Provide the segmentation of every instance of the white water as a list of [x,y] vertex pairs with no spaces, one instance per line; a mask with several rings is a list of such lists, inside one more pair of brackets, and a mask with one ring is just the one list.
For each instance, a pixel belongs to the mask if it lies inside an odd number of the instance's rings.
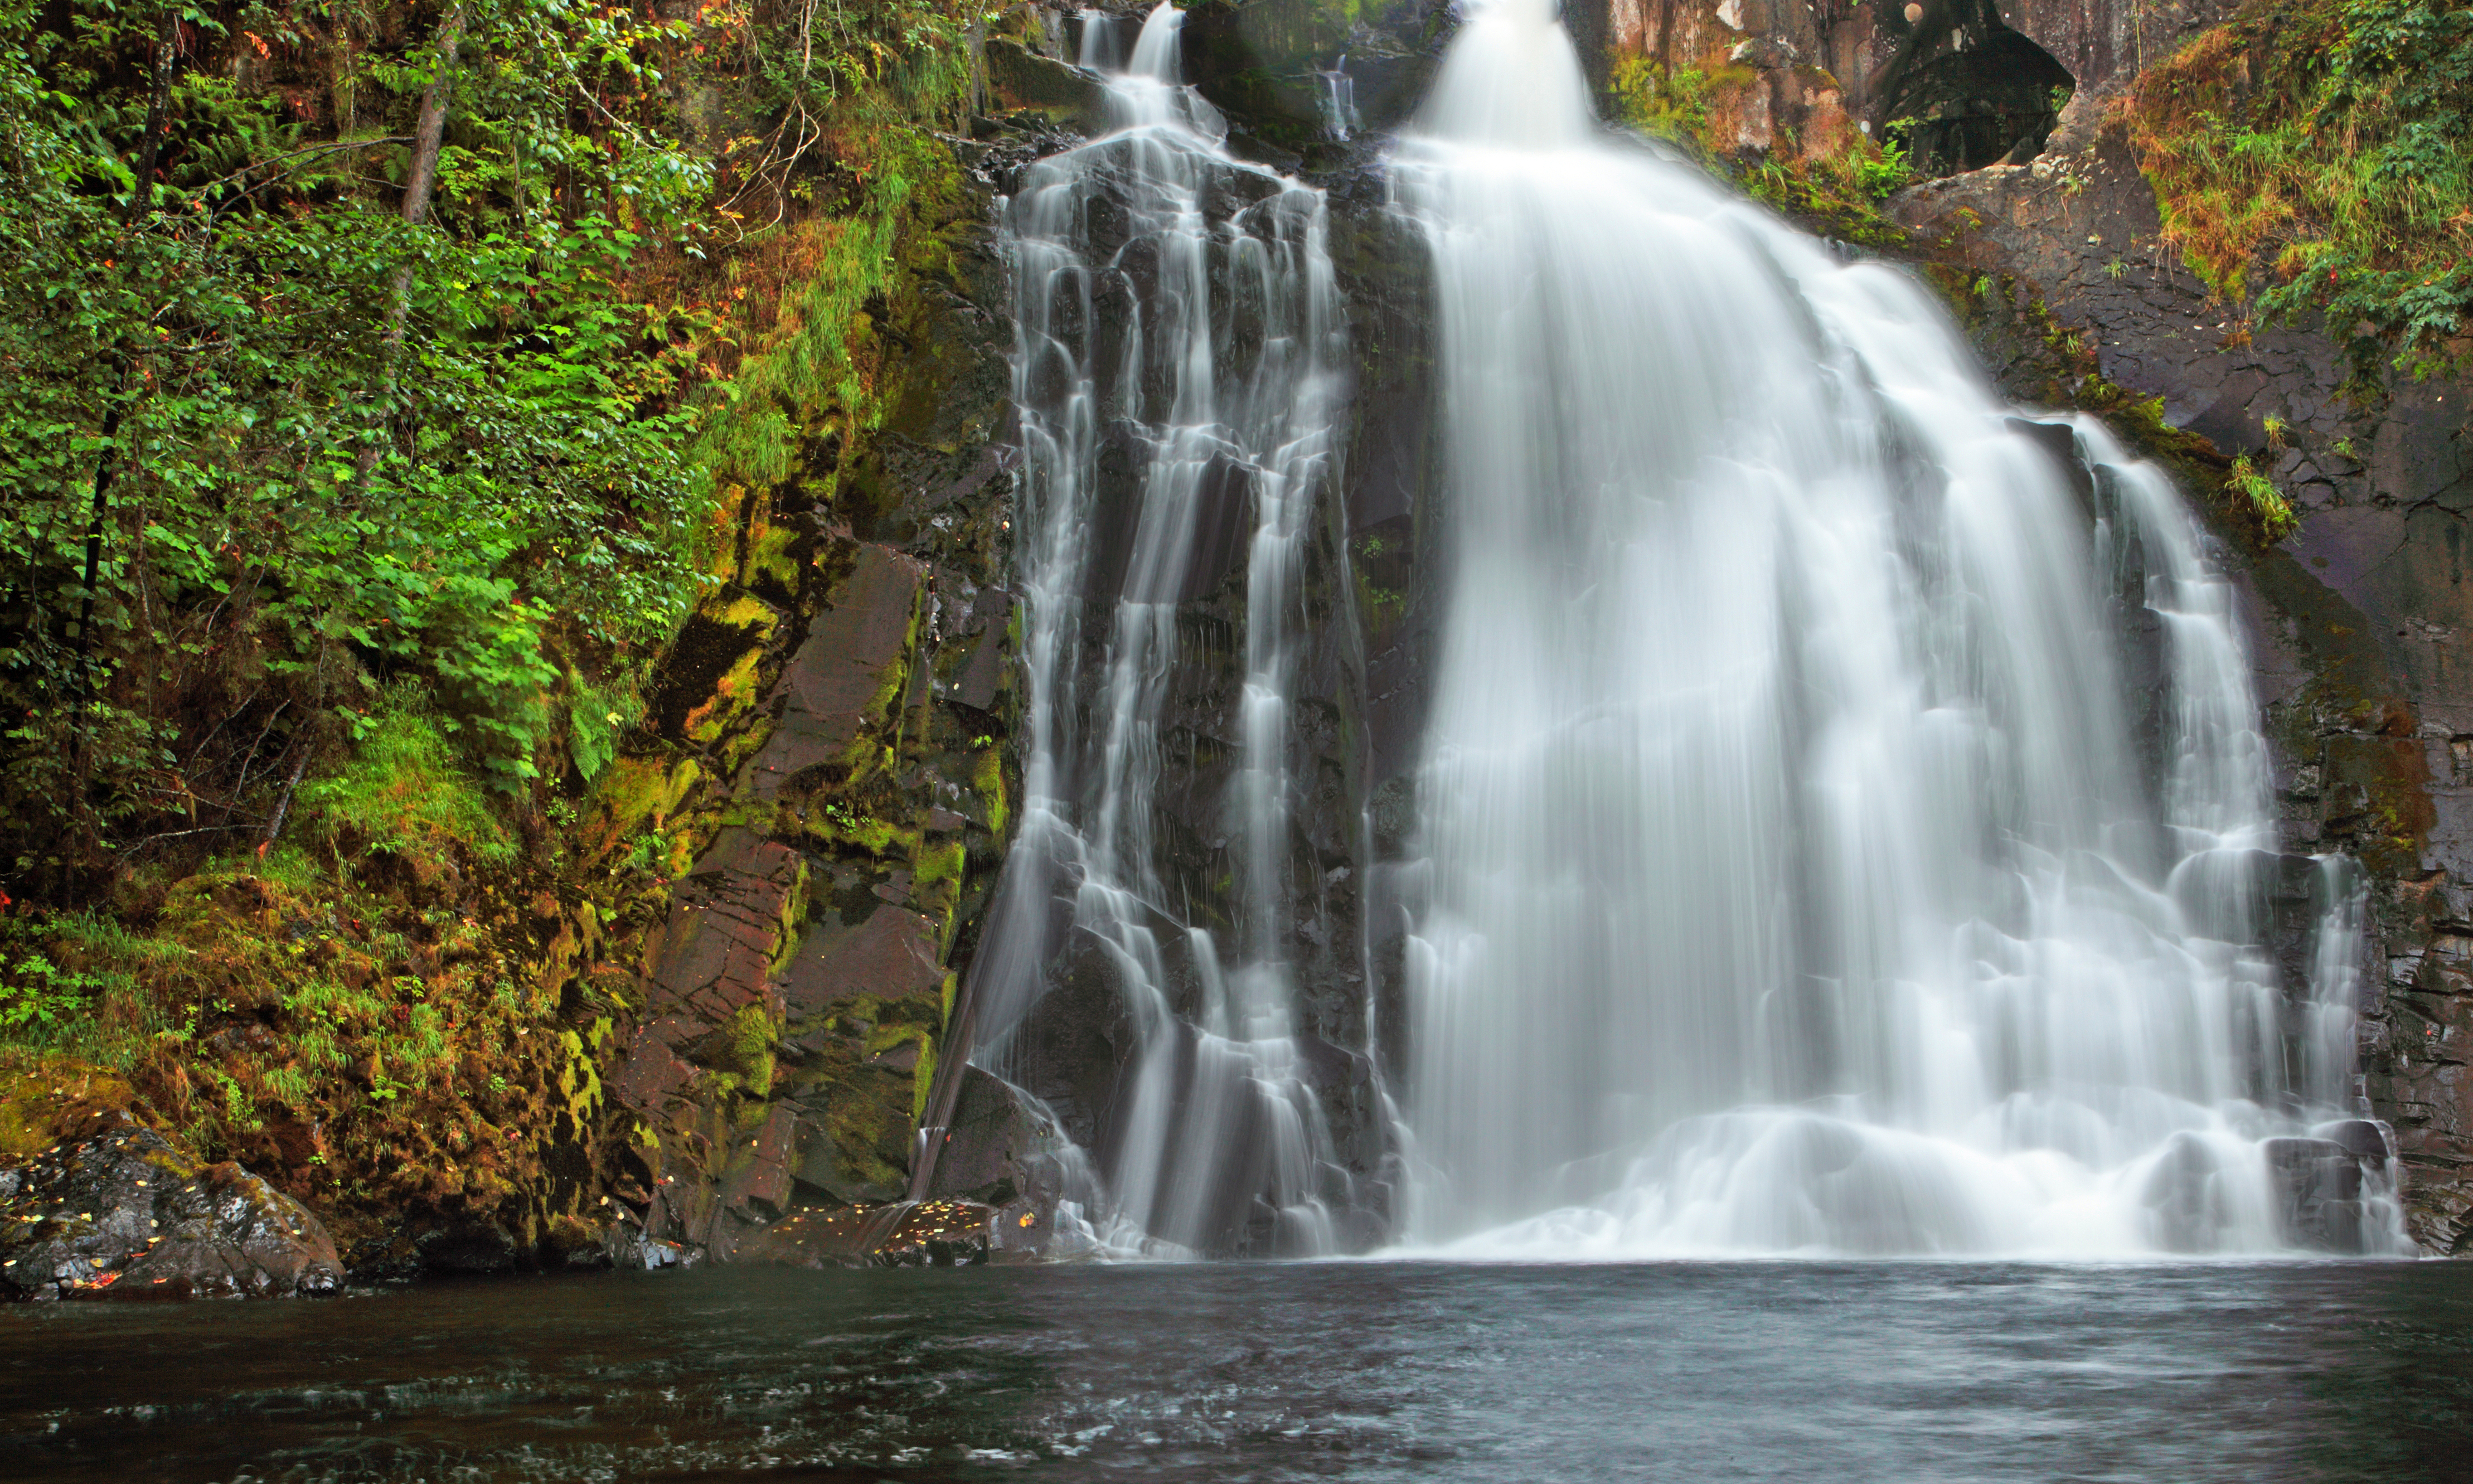
[[[1413,909],[1406,1101],[1419,1169],[1406,1239],[1467,1254],[2265,1252],[2282,1245],[2262,1141],[2349,1115],[2357,897],[2331,879],[2316,978],[2288,1009],[2256,904],[2274,845],[2267,759],[2228,585],[2203,560],[2201,534],[2170,486],[2080,420],[2077,448],[2101,471],[2090,513],[2060,461],[2020,435],[1926,295],[1888,268],[1848,265],[1689,170],[1600,132],[1551,0],[1482,0],[1453,46],[1420,125],[1394,156],[1395,201],[1429,235],[1437,280],[1447,464],[1448,612],[1419,796],[1429,890]],[[2373,1189],[2370,1247],[2403,1250],[2391,1194]]]
[[[1292,989],[1286,966],[1292,679],[1301,546],[1309,514],[1329,481],[1344,345],[1321,194],[1226,155],[1218,113],[1178,80],[1178,11],[1160,4],[1119,68],[1114,23],[1084,12],[1082,63],[1106,77],[1109,133],[1031,167],[1002,224],[1016,295],[1015,396],[1025,452],[1018,563],[1027,601],[1028,730],[1021,825],[982,952],[977,1061],[1013,1071],[1008,1035],[1063,976],[1096,972],[1120,999],[1138,1043],[1100,1131],[1099,1188],[1082,1211],[1101,1247],[1153,1253],[1229,1248],[1268,1209],[1272,1250],[1311,1254],[1333,1244],[1320,1185],[1332,1168],[1320,1106],[1298,1073]],[[1227,809],[1233,924],[1217,942],[1164,878],[1155,826],[1163,747],[1172,727],[1236,738]],[[1244,548],[1231,563],[1244,585],[1243,684],[1232,717],[1169,717],[1200,658],[1180,656],[1179,611],[1217,576],[1212,549],[1231,499]]]

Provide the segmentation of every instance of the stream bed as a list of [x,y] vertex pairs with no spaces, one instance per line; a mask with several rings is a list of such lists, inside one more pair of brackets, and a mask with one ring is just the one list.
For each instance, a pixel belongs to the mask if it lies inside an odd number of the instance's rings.
[[61,1304],[0,1312],[0,1478],[63,1481],[674,1480],[744,1476],[825,1480],[2461,1480],[2473,1444],[2473,1265],[2396,1262],[2101,1265],[1775,1262],[1523,1266],[1364,1262],[850,1272],[743,1269],[444,1284],[321,1302]]

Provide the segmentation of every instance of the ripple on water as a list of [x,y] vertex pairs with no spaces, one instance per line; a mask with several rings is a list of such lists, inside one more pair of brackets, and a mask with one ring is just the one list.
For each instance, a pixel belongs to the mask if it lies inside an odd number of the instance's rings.
[[623,1480],[733,1475],[888,1479],[1941,1480],[2459,1480],[2473,1433],[2473,1269],[2440,1263],[2073,1266],[1794,1262],[1533,1266],[1357,1263],[849,1275],[732,1271],[445,1287],[317,1304],[18,1309],[0,1318],[0,1477],[76,1481]]

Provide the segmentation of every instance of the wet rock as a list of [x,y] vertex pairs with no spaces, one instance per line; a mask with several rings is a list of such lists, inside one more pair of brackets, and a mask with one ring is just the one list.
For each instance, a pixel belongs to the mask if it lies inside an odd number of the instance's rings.
[[1080,68],[1039,55],[1009,39],[994,38],[986,44],[984,56],[988,87],[994,101],[1002,108],[1038,113],[1052,123],[1094,133],[1104,127],[1104,92],[1097,79]]
[[2313,1130],[2313,1137],[2338,1144],[2365,1165],[2375,1170],[2397,1157],[2395,1132],[2383,1121],[2355,1117],[2325,1124]]
[[603,1232],[602,1251],[609,1266],[620,1271],[649,1271],[695,1265],[697,1255],[693,1250],[647,1235],[641,1223],[628,1212]]
[[805,1267],[946,1267],[977,1265],[989,1261],[994,1243],[991,1228],[996,1212],[987,1206],[966,1201],[939,1200],[800,1211],[744,1239],[733,1256],[736,1262]]
[[961,1199],[991,1207],[992,1261],[1034,1261],[1078,1256],[1079,1243],[1060,1244],[1059,1207],[1087,1210],[1098,1203],[1087,1158],[1068,1140],[1053,1114],[1028,1093],[975,1065],[965,1070],[949,1126],[943,1130],[930,1195],[943,1199]]
[[[1231,119],[1232,129],[1276,145],[1309,149],[1335,138],[1344,126],[1366,132],[1387,130],[1405,120],[1424,96],[1436,67],[1439,43],[1449,33],[1449,0],[1424,0],[1365,10],[1357,18],[1326,0],[1205,0],[1189,9],[1182,36],[1186,78]],[[1333,114],[1333,73],[1344,76],[1354,123]]]
[[54,1146],[26,1164],[0,1172],[0,1294],[22,1302],[80,1297],[278,1297],[333,1293],[345,1277],[332,1240],[317,1218],[296,1201],[234,1163],[205,1164],[184,1154],[158,1134],[123,1117],[96,1133]]
[[2293,1245],[2326,1252],[2358,1253],[2363,1249],[2365,1175],[2363,1159],[2347,1143],[2314,1137],[2268,1139],[2263,1146],[2281,1239]]
[[799,772],[842,758],[866,722],[885,706],[895,669],[908,648],[925,573],[918,562],[882,545],[861,545],[855,568],[833,592],[830,607],[812,620],[807,635],[792,657],[776,691],[783,709],[779,726],[750,767],[744,782],[756,799],[772,799]]

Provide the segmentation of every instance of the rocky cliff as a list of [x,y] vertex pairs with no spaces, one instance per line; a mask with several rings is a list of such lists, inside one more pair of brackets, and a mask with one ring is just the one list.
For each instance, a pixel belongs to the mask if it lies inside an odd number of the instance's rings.
[[[424,913],[407,972],[467,958],[502,987],[492,1024],[521,1070],[499,1118],[436,1152],[474,1183],[372,1198],[419,1215],[366,1236],[365,1272],[554,1260],[957,1260],[1043,1251],[1075,1178],[1069,1144],[1102,1148],[1132,1042],[1101,966],[1066,964],[1007,1061],[1023,1089],[966,1068],[975,953],[1020,802],[1020,706],[1007,300],[992,214],[1026,164],[1097,128],[1094,83],[1070,65],[1077,17],[1024,5],[984,40],[973,137],[909,131],[869,291],[825,293],[852,227],[833,216],[782,232],[750,275],[772,308],[747,354],[848,371],[763,383],[771,456],[718,501],[709,591],[667,651],[636,723],[571,822],[527,826],[549,843],[485,896],[444,861],[407,861],[399,898],[462,905]],[[2181,44],[2228,19],[2229,6],[1779,0],[1571,0],[1566,14],[1616,115],[1679,117],[1737,169],[1876,160],[1893,126],[1927,180],[1872,213],[1813,215],[1814,227],[1909,262],[1941,288],[2001,386],[2028,405],[2093,410],[2175,471],[2217,526],[2220,558],[2241,576],[2275,758],[2287,857],[2261,908],[2294,948],[2303,856],[2342,850],[2367,868],[2372,913],[2360,981],[2364,1098],[2397,1133],[2416,1239],[2448,1254],[2473,1232],[2473,699],[2463,524],[2473,487],[2461,379],[2416,379],[2313,328],[2266,323],[2187,265],[2116,103]],[[1353,394],[1337,491],[1309,535],[1299,693],[1302,801],[1285,866],[1306,1041],[1350,1196],[1347,1242],[1380,1239],[1394,1165],[1381,1082],[1400,1071],[1406,918],[1399,902],[1436,610],[1430,311],[1424,248],[1387,208],[1380,132],[1406,117],[1454,20],[1448,0],[1203,0],[1188,22],[1189,75],[1231,120],[1231,149],[1323,187],[1351,334]],[[1227,785],[1245,585],[1227,561],[1183,596],[1177,622],[1194,636],[1159,797],[1172,862],[1195,922],[1227,916]],[[299,907],[245,872],[207,885],[340,962],[383,924]],[[251,1155],[307,1175],[313,1151],[268,1137]],[[1239,1212],[1221,1250],[1253,1251],[1262,1229]],[[855,201],[867,181],[828,171],[822,189]]]

